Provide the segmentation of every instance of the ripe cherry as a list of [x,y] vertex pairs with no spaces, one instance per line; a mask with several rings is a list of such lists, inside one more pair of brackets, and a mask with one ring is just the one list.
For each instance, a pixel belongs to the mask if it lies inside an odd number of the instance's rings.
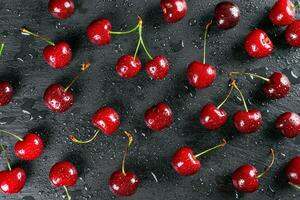
[[159,55],[149,61],[145,66],[147,73],[151,79],[158,80],[164,79],[168,74],[169,73],[170,65],[168,60],[162,55]]
[[187,13],[187,4],[185,0],[161,0],[160,2],[160,6],[162,10],[164,20],[168,23],[174,23],[179,21],[185,17]]
[[193,150],[188,147],[182,147],[178,150],[177,150],[173,156],[171,164],[174,169],[179,175],[184,176],[190,176],[200,171],[201,167],[201,163],[200,162],[197,158],[213,150],[222,147],[224,147],[227,143],[225,139],[223,139],[223,143],[211,148],[196,155],[194,155]]
[[293,138],[299,135],[300,133],[300,117],[297,113],[291,112],[285,112],[277,118],[276,123],[276,128],[279,129],[283,136],[287,138]]
[[9,82],[5,81],[1,81],[0,84],[0,106],[4,106],[8,104],[12,99],[12,97],[14,93],[14,89]]
[[218,28],[223,29],[228,29],[232,28],[238,24],[240,19],[240,10],[237,4],[227,1],[222,1],[224,2],[220,2],[215,8],[214,15],[214,20],[215,20],[218,27]]
[[289,162],[287,167],[286,168],[285,173],[288,179],[290,185],[298,189],[300,189],[300,156],[296,156]]
[[269,14],[269,18],[271,22],[275,25],[280,26],[285,26],[290,24],[295,20],[296,8],[294,4],[289,0],[278,0],[274,5]]
[[49,173],[49,180],[52,184],[53,186],[58,187],[63,187],[65,190],[68,200],[71,200],[71,196],[69,194],[67,187],[74,186],[76,183],[78,179],[78,173],[76,168],[73,163],[66,161],[61,161],[52,166],[52,167]]
[[259,187],[259,179],[269,171],[273,164],[275,159],[274,151],[275,150],[271,149],[272,156],[272,160],[270,164],[262,173],[258,174],[258,172],[256,168],[252,165],[248,164],[242,166],[235,170],[232,176],[232,182],[235,189],[239,192],[250,193],[256,191]]
[[299,48],[300,46],[300,20],[296,20],[288,26],[285,32],[285,37],[287,42],[292,46]]
[[203,58],[203,62],[195,61],[189,64],[187,71],[187,77],[190,84],[194,87],[198,89],[201,89],[209,87],[214,81],[216,78],[216,69],[213,65],[206,64],[206,48],[207,32],[209,27],[212,23],[212,21],[210,21],[206,26],[204,36],[204,41]]
[[87,28],[87,34],[89,41],[96,45],[101,46],[109,44],[111,41],[111,33],[110,35],[111,28],[111,24],[109,20],[102,18],[101,19],[95,20],[91,22]]
[[147,127],[154,131],[161,131],[162,129],[169,128],[173,122],[173,113],[170,106],[166,103],[157,103],[159,104],[155,105],[147,110],[145,113],[144,118],[145,124],[146,122]]
[[273,43],[264,31],[260,29],[257,29],[248,34],[248,35],[245,40],[244,45],[244,47],[249,56],[255,58],[262,58],[267,56],[271,54],[273,49]]
[[138,57],[135,57],[131,55],[124,55],[118,59],[116,66],[116,70],[119,75],[123,78],[132,78],[136,76],[140,71],[142,67],[141,61],[140,61]]
[[74,1],[72,0],[50,0],[48,5],[48,9],[51,15],[54,17],[62,20],[63,19],[69,18],[74,13],[75,9]]

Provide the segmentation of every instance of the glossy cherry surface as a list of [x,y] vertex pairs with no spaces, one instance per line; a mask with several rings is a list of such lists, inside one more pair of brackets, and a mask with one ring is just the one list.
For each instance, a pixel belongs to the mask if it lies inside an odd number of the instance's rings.
[[63,19],[69,18],[75,12],[75,8],[74,1],[72,0],[50,0],[48,5],[48,9],[51,15],[54,17],[62,20]]
[[240,133],[247,134],[253,133],[257,131],[261,126],[263,122],[262,117],[262,116],[259,110],[253,109],[252,110],[246,111],[239,111],[235,113],[234,118],[234,123],[236,128]]
[[269,16],[270,21],[275,25],[280,26],[285,26],[291,24],[295,19],[296,9],[294,8],[294,4],[289,0],[278,0],[270,11]]
[[188,7],[187,9],[187,4],[185,0],[161,0],[160,2],[160,6],[162,10],[164,20],[168,23],[174,23],[179,21],[185,17],[187,13]]
[[300,133],[300,117],[297,113],[291,112],[285,112],[277,118],[276,123],[276,128],[279,129],[283,136],[289,138],[293,138],[299,135]]
[[255,167],[251,165],[244,165],[235,170],[235,171],[232,176],[232,182],[235,188],[238,192],[242,192],[249,193],[256,191],[259,187],[259,181],[257,171]]
[[291,88],[291,84],[287,76],[282,73],[278,72],[275,72],[269,77],[269,81],[265,83],[263,87],[263,91],[268,98],[273,99],[279,99],[287,96]]
[[285,171],[287,177],[289,182],[294,183],[292,184],[299,185],[300,187],[300,156],[297,156],[293,158],[288,164]]
[[60,42],[53,45],[55,46],[49,45],[44,48],[43,55],[44,59],[48,65],[49,65],[55,69],[62,69],[69,65],[72,59],[72,52],[71,48],[69,44],[65,42]]
[[23,188],[26,182],[26,174],[24,170],[22,168],[18,167],[11,170],[0,171],[0,192],[4,194],[14,194],[20,192]]
[[52,166],[52,167],[49,173],[49,179],[52,184],[56,187],[71,186],[75,185],[77,181],[78,177],[78,173],[76,167],[71,162],[65,161],[61,161]]
[[287,41],[289,45],[300,48],[300,20],[297,20],[295,21],[288,26],[285,32],[285,36],[286,40]]
[[111,176],[109,180],[109,187],[112,193],[118,196],[130,196],[136,193],[139,183],[138,177],[137,177],[135,173],[131,172],[126,172],[126,176],[122,171],[115,171]]
[[111,28],[111,24],[109,20],[102,18],[103,19],[98,19],[91,22],[87,28],[86,32],[88,37],[89,41],[96,45],[101,46],[109,44],[111,41],[111,33],[110,35]]
[[187,77],[190,84],[194,87],[198,89],[201,89],[209,87],[214,81],[216,78],[216,68],[213,66],[208,64],[204,64],[197,61],[195,61],[190,64],[189,64],[187,72]]
[[116,71],[121,77],[126,79],[135,77],[140,71],[142,67],[141,61],[140,61],[138,57],[135,57],[131,55],[124,55],[118,59],[116,66]]
[[222,1],[224,2],[220,2],[215,8],[214,15],[214,20],[215,20],[218,27],[218,28],[223,29],[228,29],[232,28],[238,24],[240,19],[240,10],[237,4],[234,3],[229,1]]
[[199,117],[200,121],[201,124],[208,129],[215,129],[219,128],[225,124],[227,120],[227,113],[222,109],[217,107],[210,103],[208,103],[203,107],[199,113]]
[[8,104],[11,100],[14,93],[14,90],[10,83],[6,81],[1,81],[0,84],[0,106],[4,106]]
[[168,74],[169,72],[170,66],[169,61],[162,55],[158,55],[160,56],[157,56],[148,62],[145,67],[147,72],[147,73],[151,79],[158,80],[164,79]]
[[95,126],[101,130],[103,134],[107,135],[111,135],[117,131],[120,125],[120,117],[118,113],[114,108],[110,107],[104,107],[102,108],[101,108],[94,114],[92,118],[92,122],[94,125]]

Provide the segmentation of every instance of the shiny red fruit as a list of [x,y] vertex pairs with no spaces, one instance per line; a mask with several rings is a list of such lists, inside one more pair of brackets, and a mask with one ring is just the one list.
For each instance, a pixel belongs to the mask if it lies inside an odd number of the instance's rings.
[[47,63],[49,65],[55,69],[62,69],[69,65],[72,59],[72,52],[71,48],[69,44],[65,42],[58,42],[60,43],[56,43],[54,46],[50,45],[44,48],[43,55],[44,59]]
[[146,68],[147,73],[151,79],[158,80],[164,79],[168,74],[169,72],[170,66],[168,61],[163,55],[159,55],[154,58],[147,63],[145,68]]
[[201,167],[200,159],[199,161],[194,155],[193,151],[188,147],[181,147],[173,156],[171,164],[175,171],[182,176],[190,176],[200,171]]
[[118,59],[116,66],[116,71],[121,77],[126,79],[135,77],[140,71],[142,67],[141,61],[140,61],[138,57],[134,58],[134,56],[130,55],[124,55]]
[[248,111],[239,111],[235,113],[234,118],[234,123],[236,128],[240,133],[244,134],[248,134],[256,132],[261,126],[263,122],[262,117],[262,116],[259,110],[253,109]]
[[217,107],[210,103],[208,103],[203,107],[199,113],[199,117],[200,121],[201,124],[208,129],[215,129],[219,128],[225,124],[227,120],[227,114],[224,110],[220,108],[218,109]]
[[111,33],[110,35],[111,28],[111,24],[109,20],[103,18],[101,19],[95,20],[90,23],[86,30],[89,41],[96,45],[101,46],[109,44],[111,41]]
[[120,119],[119,115],[115,109],[111,107],[104,107],[102,108],[101,108],[94,114],[92,118],[92,122],[94,125],[95,126],[101,130],[103,134],[107,135],[111,135],[116,132],[120,125]]
[[146,111],[144,116],[144,120],[148,128],[152,129],[154,131],[159,131],[165,128],[169,128],[171,125],[173,121],[173,113],[170,106],[166,103],[160,103],[152,107]]
[[289,45],[300,48],[300,20],[297,20],[295,21],[288,26],[285,32],[285,36],[286,40],[287,41]]
[[65,161],[61,161],[52,166],[52,167],[49,173],[49,179],[52,184],[56,187],[71,186],[75,185],[77,181],[78,177],[78,173],[76,168],[71,162]]
[[74,13],[75,9],[74,1],[72,0],[50,0],[48,5],[48,9],[51,15],[54,17],[62,20],[63,19],[69,18]]
[[15,168],[10,171],[9,170],[3,171],[0,172],[0,192],[4,194],[14,194],[20,192],[23,188],[25,184],[26,180],[26,174],[24,170],[23,169],[18,167],[19,168]]
[[257,173],[258,173],[255,167],[251,165],[244,165],[235,170],[235,171],[232,176],[232,182],[235,188],[238,192],[242,192],[249,193],[256,191],[259,187],[259,181]]
[[294,8],[294,4],[289,0],[278,0],[274,5],[269,14],[269,18],[271,22],[275,25],[280,26],[285,26],[291,24],[295,19],[296,9]]
[[37,159],[43,152],[44,148],[44,144],[41,138],[35,133],[29,133],[27,134],[26,134],[22,141],[19,141],[15,144],[14,149],[16,156],[23,160],[31,161]]
[[179,21],[186,16],[187,12],[187,4],[185,0],[161,0],[160,2],[160,6],[162,10],[164,20],[168,23],[174,23],[178,21]]
[[123,174],[122,171],[115,171],[111,176],[109,180],[109,187],[112,193],[116,195],[121,197],[124,196],[130,196],[136,193],[138,186],[139,182],[138,178],[135,173],[131,172],[126,172],[126,175]]
[[273,44],[269,37],[267,35],[263,30],[257,29],[248,34],[248,35],[245,40],[244,45],[244,47],[249,56],[253,57],[254,58],[262,58],[267,56],[271,54],[273,49]]
[[287,76],[282,73],[278,72],[274,72],[269,78],[270,81],[266,82],[263,87],[263,90],[266,96],[271,99],[279,99],[287,96],[291,88],[291,84]]
[[62,85],[58,84],[51,84],[46,90],[44,94],[43,100],[45,105],[52,111],[55,112],[64,112],[70,108],[73,104],[73,96],[70,91],[65,91],[65,89]]
[[228,29],[232,28],[238,24],[240,19],[240,10],[237,4],[227,1],[222,1],[224,2],[220,2],[215,8],[214,15],[214,20],[215,20],[218,27],[218,28],[223,29]]
[[204,64],[197,61],[195,61],[188,65],[187,75],[189,83],[195,88],[200,89],[206,88],[210,86],[214,81],[216,78],[216,68],[213,66],[208,64]]
[[1,81],[0,84],[0,106],[4,106],[8,104],[11,100],[14,93],[14,90],[10,83],[5,81]]
[[291,112],[285,112],[277,118],[276,123],[276,128],[279,129],[283,136],[289,138],[293,138],[299,135],[300,133],[300,117],[297,113]]
[[289,182],[290,182],[296,185],[300,185],[300,156],[297,156],[295,157],[291,160],[286,168],[285,172]]

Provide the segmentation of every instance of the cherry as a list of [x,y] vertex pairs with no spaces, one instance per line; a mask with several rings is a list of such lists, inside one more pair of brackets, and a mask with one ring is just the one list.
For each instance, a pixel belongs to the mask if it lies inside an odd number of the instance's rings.
[[75,9],[74,1],[72,0],[50,0],[48,5],[48,9],[51,15],[54,17],[62,20],[63,19],[69,18],[74,13]]
[[285,37],[287,42],[292,46],[297,47],[299,48],[300,46],[300,20],[297,20],[295,21],[288,26],[285,32]]
[[101,46],[109,44],[111,41],[111,33],[110,35],[111,28],[111,24],[109,20],[107,19],[101,18],[103,19],[98,19],[91,22],[87,28],[87,35],[89,40],[94,44]]
[[223,139],[223,143],[211,148],[196,155],[194,155],[193,150],[188,147],[182,147],[178,150],[177,150],[173,156],[171,164],[172,164],[172,166],[177,173],[182,176],[190,176],[200,171],[201,167],[200,159],[199,161],[197,158],[213,150],[218,148],[223,147],[227,144],[226,140]]
[[1,81],[0,84],[0,106],[4,106],[8,104],[11,100],[14,93],[14,89],[9,82],[5,81]]
[[274,151],[275,150],[271,149],[272,156],[272,160],[270,164],[263,172],[258,175],[258,171],[257,170],[253,165],[247,164],[240,167],[235,170],[232,176],[232,181],[233,185],[238,192],[242,192],[249,193],[256,191],[259,187],[259,179],[269,171],[273,164],[275,159]]
[[277,118],[276,123],[276,128],[279,129],[283,136],[287,138],[293,138],[299,135],[300,133],[300,117],[297,113],[291,112],[285,112]]
[[154,131],[161,131],[162,129],[169,128],[173,122],[173,113],[170,106],[166,103],[158,103],[158,104],[153,106],[146,111],[144,116],[144,120],[148,128],[149,128]]
[[260,29],[257,29],[248,34],[248,35],[245,40],[244,45],[244,47],[249,56],[255,58],[262,58],[267,56],[271,54],[273,49],[273,43],[264,31]]
[[62,42],[54,43],[48,39],[44,37],[31,32],[24,28],[20,29],[22,33],[27,35],[31,35],[47,42],[49,45],[44,48],[43,55],[44,59],[48,65],[55,69],[63,69],[68,65],[69,65],[72,59],[72,51],[70,45],[66,42]]
[[295,20],[296,8],[294,4],[289,0],[278,0],[274,5],[269,14],[269,18],[271,22],[275,25],[280,26],[285,26],[290,24]]
[[220,2],[215,8],[214,15],[214,20],[216,21],[218,28],[223,29],[228,29],[232,28],[238,24],[240,19],[240,10],[237,4],[227,1],[222,1],[224,2]]
[[0,171],[0,192],[4,194],[14,194],[20,192],[23,188],[25,184],[26,180],[26,174],[24,170],[20,167],[19,167],[12,169],[9,162],[6,151],[3,145],[1,144],[0,143],[1,151],[4,151],[6,155],[6,160],[8,168],[8,170],[6,170]]
[[164,20],[168,23],[174,23],[179,21],[185,17],[187,13],[187,4],[185,0],[161,0],[160,2],[160,6],[162,10]]
[[207,32],[209,27],[212,23],[212,21],[210,21],[206,26],[204,36],[204,43],[203,58],[203,62],[195,61],[189,64],[187,71],[187,75],[189,83],[194,87],[198,89],[201,89],[209,87],[214,81],[216,77],[216,69],[213,65],[206,64],[206,44]]
[[282,73],[278,72],[274,72],[268,79],[270,80],[266,82],[263,87],[263,90],[266,96],[271,99],[279,99],[287,96],[291,88],[291,84],[287,76]]
[[170,67],[169,61],[162,55],[158,55],[147,63],[145,68],[146,68],[147,73],[151,79],[158,80],[164,79],[167,75],[168,75]]
[[61,161],[52,166],[52,167],[49,173],[49,180],[52,184],[53,186],[58,187],[62,187],[64,188],[67,195],[68,200],[72,199],[71,198],[71,196],[69,194],[67,187],[75,185],[78,179],[78,173],[76,168],[73,163],[66,161]]
[[136,76],[140,71],[142,67],[141,62],[138,57],[135,57],[131,55],[124,55],[118,59],[118,61],[116,65],[116,70],[119,75],[123,78],[132,78]]
[[287,167],[286,168],[285,173],[288,179],[290,185],[298,189],[300,189],[300,156],[296,156],[289,162]]

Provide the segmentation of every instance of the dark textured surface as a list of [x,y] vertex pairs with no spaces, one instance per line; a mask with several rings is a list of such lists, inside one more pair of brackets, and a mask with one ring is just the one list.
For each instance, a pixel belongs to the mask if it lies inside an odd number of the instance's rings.
[[[284,29],[278,29],[269,24],[267,14],[274,1],[268,0],[247,0],[237,1],[241,9],[241,22],[236,28],[226,31],[220,31],[213,27],[209,30],[208,43],[207,62],[218,68],[218,77],[213,86],[208,89],[196,91],[188,85],[186,77],[187,64],[196,59],[201,59],[202,42],[204,25],[212,16],[213,10],[218,0],[188,2],[189,10],[187,17],[172,26],[163,23],[158,0],[100,0],[76,1],[77,11],[71,18],[60,22],[50,16],[47,10],[47,1],[27,0],[0,0],[0,40],[6,44],[4,54],[0,60],[0,78],[11,81],[17,89],[12,103],[1,109],[0,122],[1,128],[13,131],[22,135],[31,130],[38,131],[46,142],[45,153],[36,162],[22,163],[13,155],[12,148],[15,142],[13,138],[2,136],[0,141],[9,145],[11,161],[15,165],[22,164],[29,175],[26,185],[20,194],[9,196],[0,195],[0,199],[9,200],[46,200],[63,199],[64,191],[51,186],[47,178],[50,167],[56,162],[62,159],[67,159],[77,164],[81,177],[76,186],[70,189],[74,200],[103,200],[116,199],[109,190],[107,184],[110,174],[121,167],[121,161],[126,138],[121,134],[124,129],[134,133],[135,142],[128,159],[127,168],[136,172],[140,179],[140,186],[136,195],[127,199],[144,200],[160,200],[231,199],[238,198],[247,200],[254,199],[300,199],[300,192],[288,186],[284,174],[284,167],[291,158],[300,154],[299,145],[300,138],[289,140],[282,138],[274,128],[274,121],[279,114],[291,110],[300,113],[300,77],[299,64],[300,50],[288,47],[282,35]],[[249,70],[264,75],[269,75],[274,71],[281,71],[287,74],[293,84],[292,91],[287,98],[276,101],[270,101],[263,98],[260,90],[261,82],[248,79],[238,79],[249,100],[250,107],[261,109],[264,119],[264,125],[258,133],[248,136],[239,135],[233,128],[232,115],[239,109],[243,109],[240,101],[234,97],[223,107],[228,111],[230,118],[226,126],[216,131],[207,131],[199,124],[197,114],[200,108],[208,102],[219,103],[226,93],[227,78],[226,73],[232,70]],[[85,29],[90,21],[102,16],[111,20],[114,30],[131,27],[136,23],[138,14],[144,18],[144,38],[152,55],[163,54],[172,62],[169,76],[164,81],[150,81],[144,70],[136,79],[122,80],[113,69],[119,56],[134,52],[137,34],[114,37],[112,43],[106,47],[97,47],[89,43],[85,35]],[[74,106],[64,114],[50,113],[43,104],[42,95],[49,84],[56,82],[67,84],[79,70],[79,64],[86,60],[92,61],[92,67],[76,84],[73,89],[76,98]],[[22,25],[45,35],[56,41],[65,39],[71,43],[74,50],[73,60],[69,68],[57,72],[45,64],[42,58],[42,53],[45,43],[20,34],[18,30]],[[100,107],[105,105],[113,106],[120,112],[122,122],[120,131],[112,137],[99,136],[95,142],[87,145],[74,145],[66,137],[72,133],[82,138],[86,138],[93,133],[94,129],[90,122],[91,115]],[[224,149],[215,151],[201,158],[203,167],[201,172],[191,177],[180,178],[171,168],[170,163],[171,156],[180,146],[188,145],[197,153],[220,142],[223,137],[228,138],[229,143]],[[276,160],[271,172],[261,179],[261,186],[258,192],[244,195],[235,193],[230,182],[230,175],[239,166],[245,163],[252,163],[260,172],[270,160],[269,150],[272,146],[276,152]],[[276,47],[274,53],[269,57],[258,60],[249,59],[243,50],[243,40],[249,31],[258,27],[267,30]],[[146,109],[160,101],[170,102],[175,115],[175,120],[171,128],[158,133],[153,133],[144,126],[143,115]],[[143,52],[141,56],[143,63],[148,59]],[[7,167],[1,158],[1,169]],[[157,182],[152,175],[157,176]]]

